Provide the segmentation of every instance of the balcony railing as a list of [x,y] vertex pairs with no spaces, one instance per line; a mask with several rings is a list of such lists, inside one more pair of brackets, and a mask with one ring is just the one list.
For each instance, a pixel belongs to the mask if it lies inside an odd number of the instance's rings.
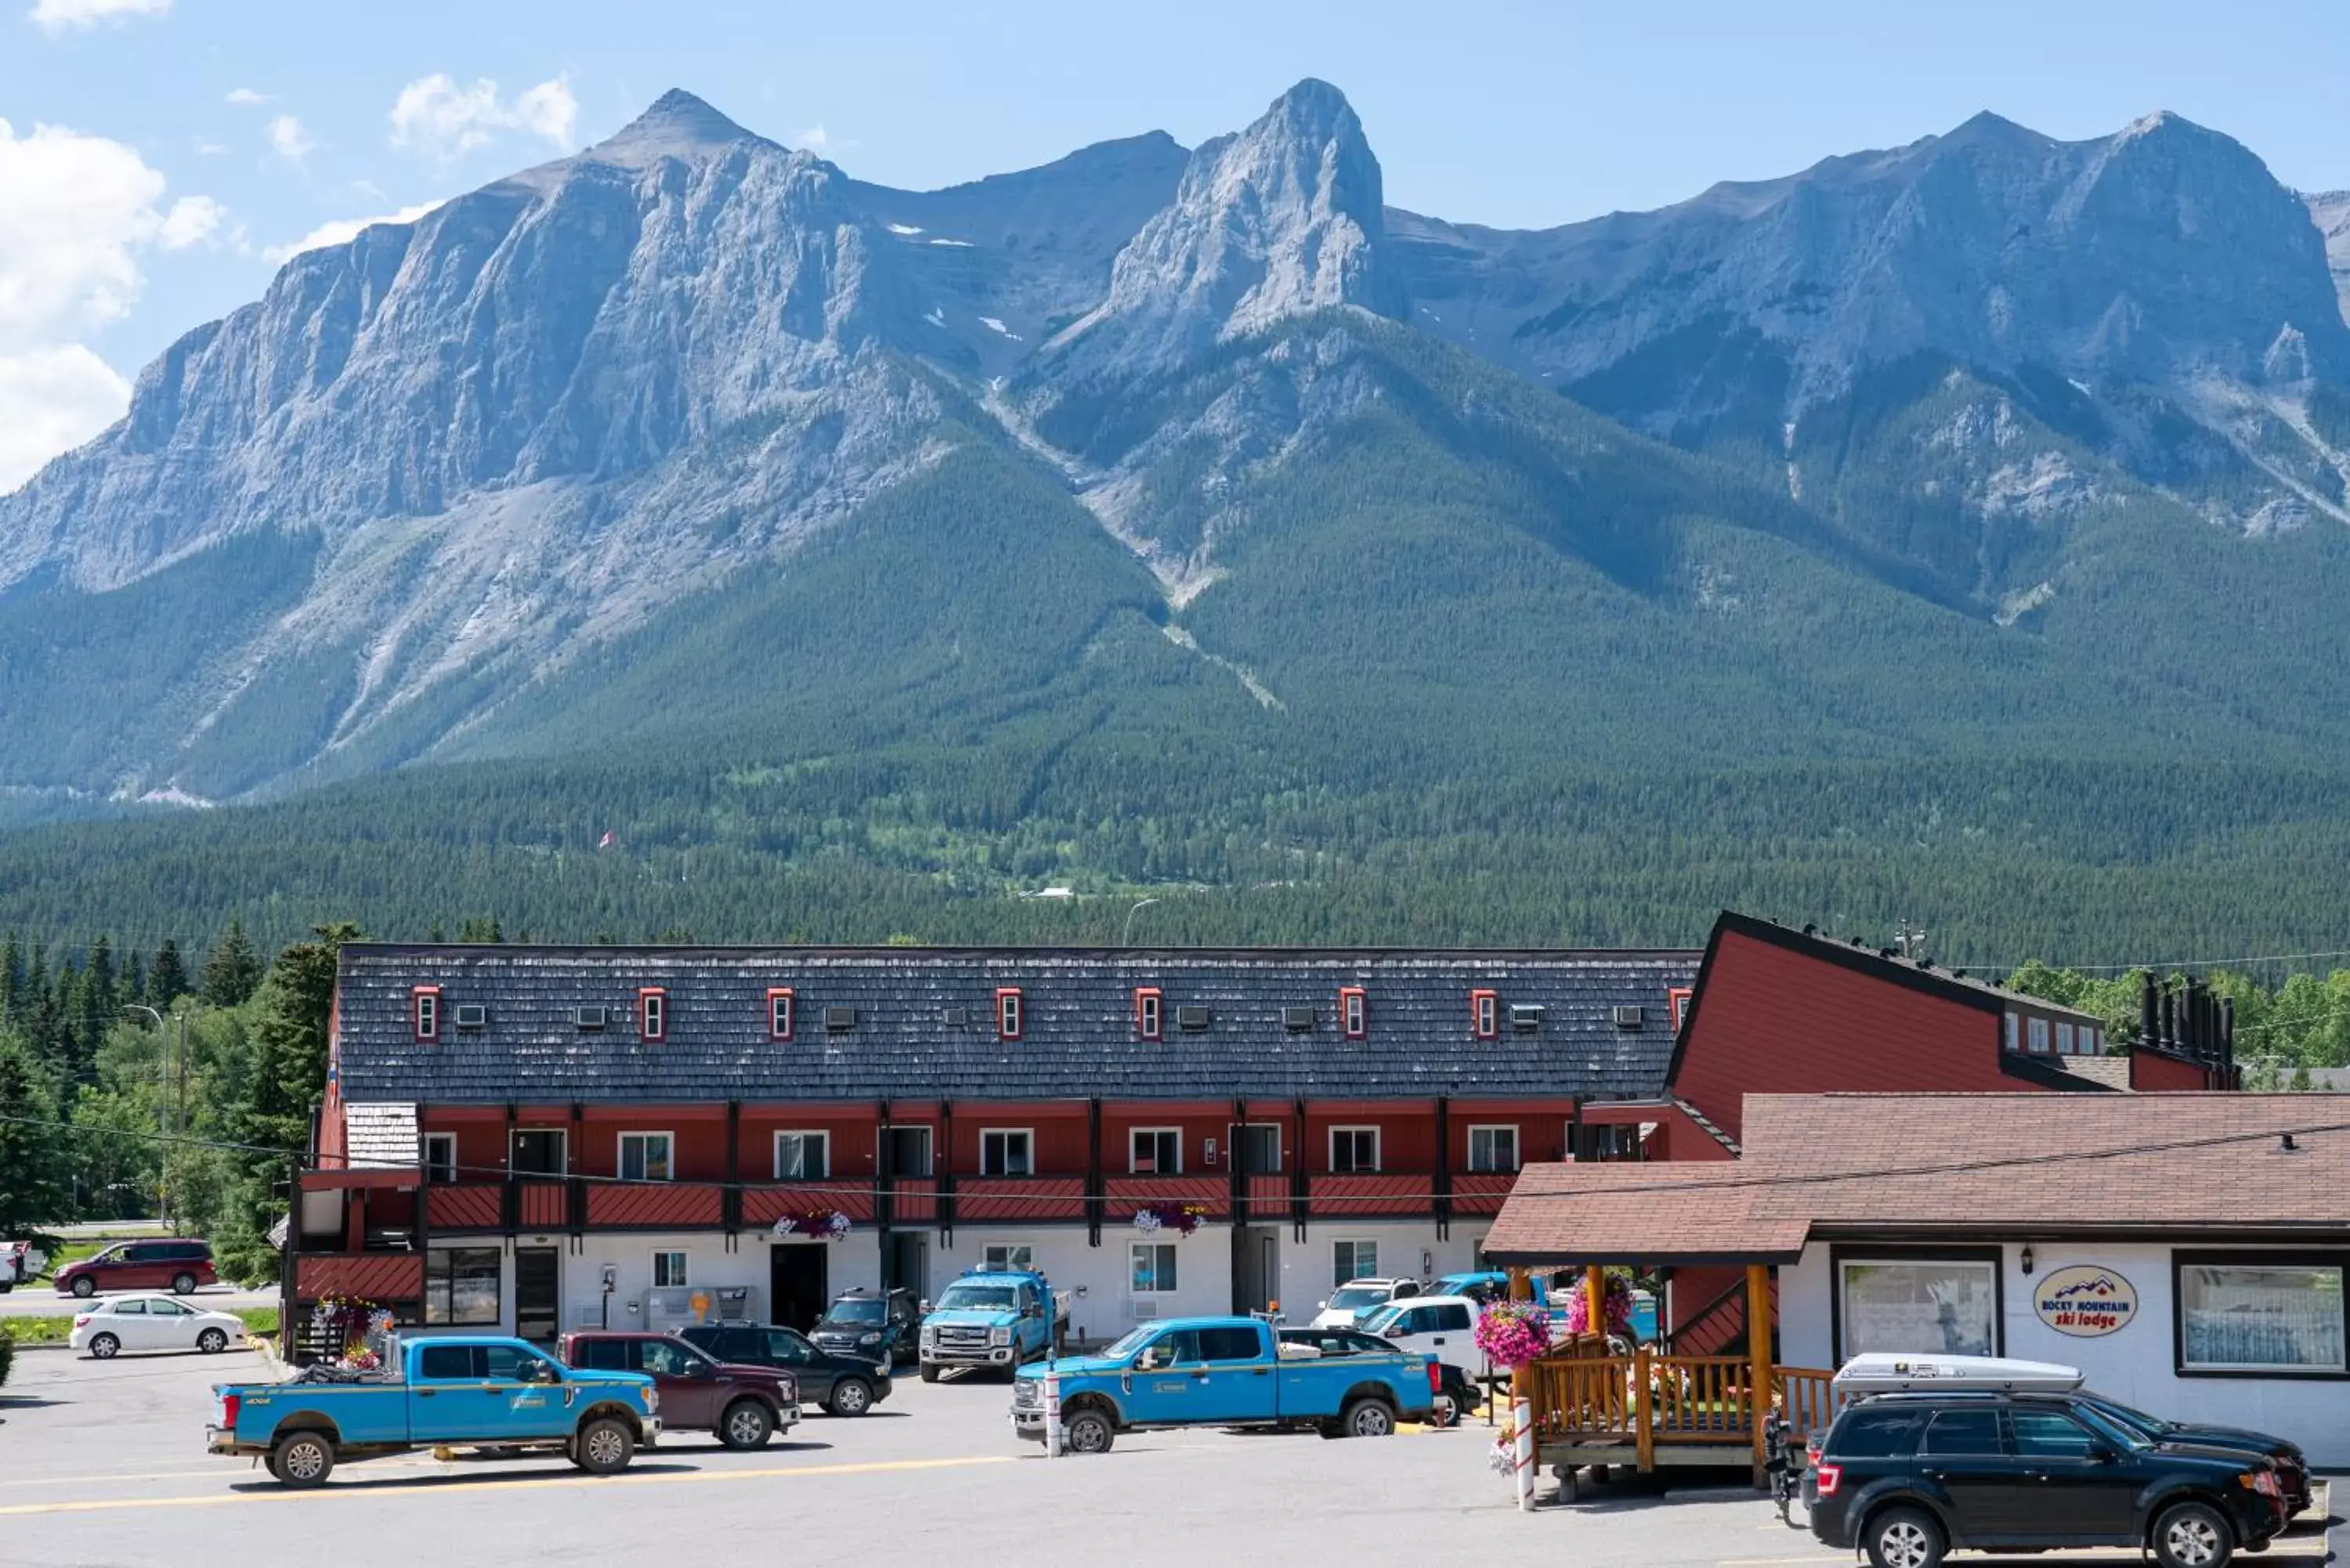
[[345,1296],[382,1303],[420,1301],[423,1296],[424,1256],[415,1252],[369,1252],[365,1253],[301,1253],[296,1259],[296,1296],[310,1303],[330,1296]]
[[1084,1177],[958,1178],[953,1210],[959,1224],[1072,1221],[1085,1218],[1085,1178]]

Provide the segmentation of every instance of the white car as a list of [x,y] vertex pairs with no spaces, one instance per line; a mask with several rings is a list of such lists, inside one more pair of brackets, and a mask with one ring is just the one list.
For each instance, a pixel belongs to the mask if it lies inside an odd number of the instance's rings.
[[68,1342],[71,1349],[102,1360],[124,1351],[194,1350],[213,1355],[242,1343],[246,1328],[242,1321],[230,1314],[199,1309],[165,1294],[133,1294],[107,1298],[77,1312]]
[[1399,1349],[1425,1354],[1465,1372],[1475,1373],[1482,1369],[1485,1355],[1476,1344],[1475,1330],[1483,1310],[1478,1302],[1464,1295],[1413,1297],[1380,1308],[1362,1324],[1362,1332],[1385,1340]]
[[1374,1313],[1394,1300],[1417,1295],[1421,1288],[1418,1282],[1410,1280],[1358,1278],[1338,1287],[1330,1298],[1319,1303],[1319,1310],[1309,1325],[1315,1328],[1357,1328]]

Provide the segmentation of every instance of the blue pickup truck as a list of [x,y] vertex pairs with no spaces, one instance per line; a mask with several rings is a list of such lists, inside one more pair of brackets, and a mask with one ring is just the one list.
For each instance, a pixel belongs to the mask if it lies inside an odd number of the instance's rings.
[[1045,1274],[1023,1270],[992,1271],[973,1268],[954,1278],[934,1304],[925,1303],[918,1345],[920,1376],[924,1382],[935,1382],[943,1372],[960,1366],[984,1367],[1009,1376],[1023,1364],[1055,1354],[1065,1334],[1068,1311],[1067,1297],[1054,1291]]
[[[1137,1328],[1097,1355],[1061,1358],[1047,1364],[1058,1374],[1065,1448],[1075,1454],[1106,1453],[1121,1431],[1199,1425],[1313,1429],[1329,1438],[1384,1436],[1393,1432],[1399,1419],[1428,1419],[1439,1382],[1434,1358],[1419,1354],[1369,1352],[1326,1357],[1305,1345],[1279,1346],[1269,1324],[1250,1316],[1170,1319]],[[1015,1382],[1011,1414],[1016,1436],[1041,1443],[1045,1438],[1043,1366],[1022,1369]]]
[[452,1337],[408,1341],[386,1359],[398,1370],[351,1380],[311,1372],[286,1382],[215,1385],[216,1419],[207,1427],[207,1448],[214,1453],[264,1457],[275,1479],[291,1488],[323,1484],[338,1462],[441,1446],[560,1453],[591,1474],[625,1469],[638,1449],[654,1447],[660,1430],[658,1396],[651,1377],[633,1372],[581,1371],[564,1366],[525,1341],[500,1337]]

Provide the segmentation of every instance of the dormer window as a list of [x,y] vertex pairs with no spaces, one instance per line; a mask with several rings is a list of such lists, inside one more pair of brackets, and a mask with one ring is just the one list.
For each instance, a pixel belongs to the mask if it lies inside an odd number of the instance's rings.
[[1000,988],[996,992],[999,1039],[1014,1042],[1022,1037],[1024,1020],[1023,993],[1018,988]]
[[1474,990],[1471,994],[1472,1027],[1475,1039],[1487,1040],[1496,1039],[1498,1032],[1498,997],[1495,992],[1489,990]]
[[417,986],[411,991],[412,1021],[413,1035],[417,1041],[426,1043],[437,1042],[441,1033],[442,990],[437,986]]
[[1669,1004],[1674,1030],[1677,1033],[1684,1025],[1693,997],[1693,989],[1689,987],[1676,987],[1668,989]]
[[1138,1038],[1146,1041],[1162,1040],[1164,1017],[1162,992],[1157,988],[1138,988],[1134,992],[1134,1015]]
[[1338,991],[1338,1012],[1344,1037],[1352,1040],[1364,1039],[1367,1034],[1367,992],[1361,987],[1344,987]]
[[790,988],[771,988],[767,992],[771,1040],[786,1043],[793,1038],[795,993]]
[[665,1040],[668,1021],[666,991],[661,988],[641,988],[639,992],[639,1029],[640,1040],[645,1043],[659,1043]]

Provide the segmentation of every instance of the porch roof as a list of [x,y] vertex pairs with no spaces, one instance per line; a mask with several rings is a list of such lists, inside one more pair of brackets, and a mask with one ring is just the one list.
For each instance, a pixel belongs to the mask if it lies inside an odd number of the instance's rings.
[[2350,1181],[2350,1095],[2182,1093],[2087,1097],[2027,1094],[1750,1096],[1746,1100],[1744,1157],[1734,1163],[1535,1165],[1525,1169],[1486,1241],[1486,1254],[1503,1264],[1544,1267],[1571,1262],[1789,1261],[1814,1236],[1890,1232],[1936,1234],[2226,1233],[2269,1239],[2350,1232],[2339,1194]]

